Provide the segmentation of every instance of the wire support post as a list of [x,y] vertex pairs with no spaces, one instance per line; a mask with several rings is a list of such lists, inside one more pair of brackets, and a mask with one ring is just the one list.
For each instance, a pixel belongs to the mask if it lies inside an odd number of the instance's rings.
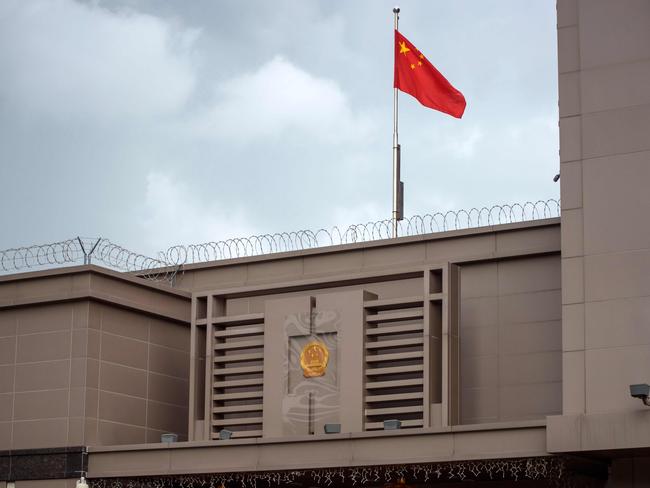
[[91,263],[91,257],[93,253],[102,239],[103,238],[98,238],[90,250],[91,251],[86,251],[86,248],[82,239],[81,239],[78,235],[77,240],[79,243],[79,245],[84,257],[84,261],[83,264],[86,265],[90,265]]

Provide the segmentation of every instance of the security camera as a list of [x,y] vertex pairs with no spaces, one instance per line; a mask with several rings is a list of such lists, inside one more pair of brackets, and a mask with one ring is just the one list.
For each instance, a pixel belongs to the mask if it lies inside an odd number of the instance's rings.
[[560,173],[559,173],[555,175],[553,179],[554,182],[557,182],[560,178]]
[[650,394],[650,385],[646,384],[634,384],[629,386],[630,390],[630,394],[632,397],[641,399],[646,406],[650,406],[650,402],[649,398]]

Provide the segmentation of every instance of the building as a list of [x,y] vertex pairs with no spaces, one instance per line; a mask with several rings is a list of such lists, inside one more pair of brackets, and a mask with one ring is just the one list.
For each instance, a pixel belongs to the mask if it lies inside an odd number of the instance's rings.
[[[273,487],[282,485],[360,487],[471,483],[475,486],[538,486],[557,485],[647,486],[645,470],[650,464],[650,409],[630,394],[629,385],[650,382],[650,228],[646,223],[650,202],[650,4],[645,0],[558,0],[558,22],[562,217],[187,266],[173,287],[90,265],[0,277],[0,488],[70,487],[84,471],[96,487],[167,486]],[[160,442],[162,433],[177,433],[179,442]]]

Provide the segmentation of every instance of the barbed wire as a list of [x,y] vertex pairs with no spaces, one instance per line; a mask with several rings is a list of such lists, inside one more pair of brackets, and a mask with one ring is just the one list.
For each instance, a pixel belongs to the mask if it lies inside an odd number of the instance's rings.
[[[176,275],[187,264],[236,258],[388,239],[392,237],[392,221],[387,219],[342,227],[335,226],[330,229],[304,230],[259,235],[195,244],[173,246],[159,253],[155,258],[131,251],[104,238],[79,237],[52,243],[0,250],[0,273],[8,273],[61,266],[68,264],[98,262],[112,269],[128,272],[136,272],[150,280],[173,282]],[[561,212],[559,200],[550,199],[532,202],[498,205],[486,207],[413,216],[398,222],[398,236],[403,237],[559,217]]]
[[171,280],[175,274],[174,270],[166,270],[170,265],[162,260],[150,257],[131,251],[104,238],[79,237],[52,243],[0,250],[0,272],[7,273],[27,270],[51,268],[75,263],[89,264],[93,261],[99,262],[108,267],[116,270],[131,272],[135,271],[145,273],[153,280]]

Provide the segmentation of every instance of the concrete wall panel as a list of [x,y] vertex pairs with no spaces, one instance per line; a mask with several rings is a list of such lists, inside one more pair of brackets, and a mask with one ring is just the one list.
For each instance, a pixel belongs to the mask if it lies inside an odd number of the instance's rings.
[[561,412],[562,390],[561,326],[560,259],[558,255],[549,255],[464,265],[460,267],[460,358],[461,424],[542,418],[545,414]]
[[583,71],[581,74],[582,80],[581,86],[582,106],[583,113],[587,113],[650,104],[650,93],[647,88],[650,84],[650,59],[637,62],[611,65]]
[[29,420],[65,417],[68,415],[68,401],[69,389],[63,389],[61,390],[52,390],[16,393],[14,403],[14,413],[13,418],[16,420]]
[[577,71],[580,67],[579,35],[577,27],[574,25],[569,25],[569,26],[558,28],[558,69],[560,74]]
[[44,419],[13,422],[13,430],[12,445],[13,449],[25,449],[30,448],[36,445],[43,448],[64,446],[67,441],[67,436],[68,422],[67,418],[56,418],[54,419]]
[[303,257],[303,270],[305,276],[325,274],[340,273],[346,274],[350,273],[359,272],[363,269],[364,261],[363,251],[359,251],[342,252],[334,254],[325,255],[307,256]]
[[493,255],[496,251],[496,237],[491,234],[471,236],[461,239],[449,239],[433,241],[426,243],[426,261],[434,264],[447,262],[453,260],[459,260]]
[[518,232],[514,231],[510,232],[503,232],[495,235],[496,247],[496,253],[499,255],[517,254],[538,251],[542,252],[547,251],[553,251],[559,248],[560,244],[560,235],[547,227],[533,228]]
[[561,163],[580,160],[582,157],[582,138],[581,133],[582,129],[581,125],[582,121],[580,116],[576,116],[570,117],[561,118],[559,125],[561,145],[560,146],[560,159]]
[[[597,254],[650,248],[650,228],[645,224],[650,206],[650,192],[647,185],[650,180],[650,151],[594,159],[585,164],[583,169],[584,177],[584,237],[586,254]],[[610,195],[610,198],[602,198],[603,195]]]
[[600,349],[586,350],[586,409],[591,414],[611,412],[639,411],[643,406],[639,400],[631,397],[629,393],[629,385],[648,382],[648,371],[650,371],[650,344],[624,347],[611,347]]
[[560,117],[566,117],[579,115],[581,110],[581,95],[580,91],[581,87],[580,80],[580,72],[576,71],[559,74],[559,79],[558,88],[560,97],[563,101],[559,108],[560,112]]
[[582,413],[585,409],[585,352],[582,350],[564,352],[562,355],[563,379],[562,384],[562,411],[565,413]]
[[563,210],[562,215],[563,221],[567,224],[562,229],[563,257],[578,257],[584,255],[584,242],[583,219],[583,210],[580,208]]
[[[582,155],[585,159],[650,150],[650,139],[647,135],[650,131],[650,104],[589,114],[582,115]],[[632,184],[632,180],[628,181]]]
[[624,63],[629,63],[648,58],[648,51],[650,44],[650,6],[646,0],[619,0],[615,2],[607,0],[581,0],[579,4],[579,23],[581,65],[583,70],[606,65]]
[[584,340],[588,349],[595,349],[613,347],[644,345],[650,344],[650,297],[636,297],[633,298],[592,302],[585,305],[586,325]]
[[594,255],[585,258],[585,293],[587,301],[594,301],[650,295],[650,249],[644,250]]
[[562,329],[562,341],[563,351],[583,350],[585,347],[585,304],[579,302],[578,304],[566,305],[563,306]]
[[[560,190],[562,206],[562,211],[572,209],[581,208],[583,200],[582,181],[582,161],[574,161],[561,164],[560,172],[561,176],[561,190]],[[566,226],[562,225],[562,229],[565,230]]]

